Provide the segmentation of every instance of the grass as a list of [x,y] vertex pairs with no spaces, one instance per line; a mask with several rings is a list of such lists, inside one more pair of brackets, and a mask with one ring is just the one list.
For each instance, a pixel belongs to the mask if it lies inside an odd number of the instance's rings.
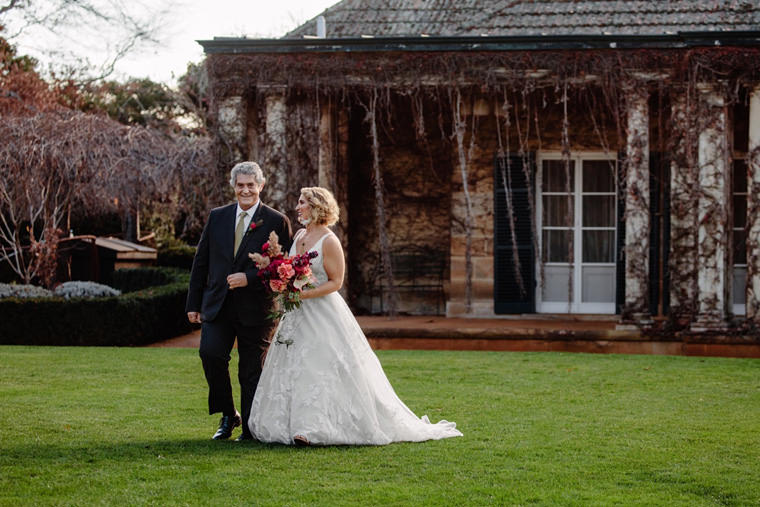
[[399,396],[417,413],[456,421],[465,437],[419,444],[403,443],[380,447],[301,448],[209,441],[218,419],[205,414],[205,383],[196,350],[179,349],[0,347],[0,505],[87,505],[91,504],[216,505],[388,504],[403,505],[541,504],[546,505],[760,505],[760,361],[741,359],[539,353],[392,351],[378,353]]

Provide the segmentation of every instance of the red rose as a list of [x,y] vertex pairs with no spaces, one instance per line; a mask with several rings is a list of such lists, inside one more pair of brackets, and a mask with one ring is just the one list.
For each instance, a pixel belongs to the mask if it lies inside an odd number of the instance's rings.
[[269,242],[265,242],[262,246],[262,251],[267,251],[269,247]]

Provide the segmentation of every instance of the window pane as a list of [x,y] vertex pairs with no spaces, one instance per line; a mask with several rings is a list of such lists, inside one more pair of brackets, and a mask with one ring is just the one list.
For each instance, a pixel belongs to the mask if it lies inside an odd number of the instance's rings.
[[615,195],[605,196],[594,195],[590,196],[583,196],[582,210],[583,226],[590,227],[614,227],[615,223]]
[[614,263],[614,231],[610,230],[587,230],[582,233],[583,241],[583,262],[597,262]]
[[733,197],[734,217],[734,227],[745,227],[746,223],[747,209],[747,197],[743,195],[736,195]]
[[583,163],[583,192],[614,192],[615,188],[614,181],[615,181],[613,172],[615,165],[615,161],[603,160],[585,160]]
[[572,227],[574,223],[573,210],[573,199],[567,196],[543,195],[543,225],[548,226],[563,226]]
[[743,193],[747,192],[747,168],[746,161],[742,159],[735,159],[733,165],[733,182],[732,184],[733,192],[738,192]]
[[543,251],[543,262],[569,262],[570,257],[569,253],[572,231],[566,230],[544,230],[542,247]]
[[607,303],[615,301],[615,287],[616,269],[614,265],[612,266],[586,266],[582,268],[582,302],[602,302]]
[[573,193],[574,171],[574,162],[570,161],[569,173],[570,177],[569,187],[568,188],[567,172],[565,168],[565,162],[562,160],[543,160],[542,185],[542,191],[547,192],[567,192],[568,190]]
[[747,267],[736,267],[733,271],[733,304],[746,304]]
[[545,266],[544,273],[544,281],[542,289],[542,301],[547,302],[566,302],[573,299],[572,286],[570,283],[572,268],[571,266],[550,266]]
[[746,240],[745,239],[746,235],[744,230],[739,229],[733,231],[733,246],[734,264],[746,264],[747,262]]

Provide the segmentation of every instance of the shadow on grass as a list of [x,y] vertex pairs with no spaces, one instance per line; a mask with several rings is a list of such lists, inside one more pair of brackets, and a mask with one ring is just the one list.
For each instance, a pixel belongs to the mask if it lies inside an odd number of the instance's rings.
[[289,445],[261,443],[257,441],[237,442],[233,440],[219,441],[208,439],[164,439],[116,442],[86,442],[66,444],[24,443],[5,445],[2,451],[3,457],[0,461],[17,461],[43,463],[48,461],[56,462],[62,459],[91,460],[98,459],[118,461],[126,461],[143,460],[150,457],[176,458],[208,456],[214,459],[228,456],[233,457],[258,452],[265,452],[271,455],[306,453],[332,453],[363,449],[372,449],[376,446],[320,446],[298,447]]

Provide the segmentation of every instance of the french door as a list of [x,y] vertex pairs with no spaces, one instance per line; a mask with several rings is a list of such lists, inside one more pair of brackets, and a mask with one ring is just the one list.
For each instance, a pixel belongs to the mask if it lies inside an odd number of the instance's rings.
[[560,152],[543,152],[538,155],[536,176],[537,194],[536,205],[538,238],[541,263],[537,263],[536,274],[538,285],[536,292],[536,308],[539,313],[615,313],[617,208],[616,182],[617,160],[603,153],[587,152],[572,155],[568,168]]

